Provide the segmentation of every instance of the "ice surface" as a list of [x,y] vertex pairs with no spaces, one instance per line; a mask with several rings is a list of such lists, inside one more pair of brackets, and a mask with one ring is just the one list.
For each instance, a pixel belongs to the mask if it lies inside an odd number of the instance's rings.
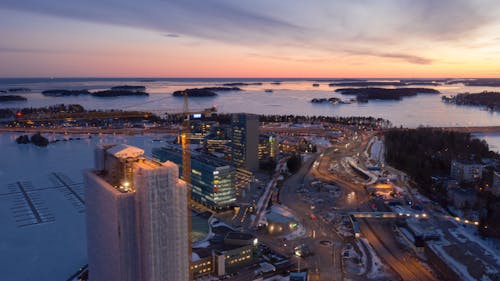
[[[85,212],[78,197],[83,200],[82,170],[92,168],[93,164],[93,149],[98,144],[127,144],[137,146],[145,150],[146,155],[151,155],[151,148],[163,145],[151,140],[159,136],[138,135],[134,136],[110,135],[93,136],[85,135],[44,135],[50,139],[68,140],[49,144],[49,146],[44,148],[29,144],[16,144],[14,139],[21,134],[11,134],[1,133],[0,138],[0,226],[0,262],[2,270],[1,280],[65,280],[87,263],[86,246]],[[33,202],[34,212],[30,207],[18,186],[19,181],[25,186],[26,195]],[[20,227],[19,218],[36,224]],[[54,172],[68,185],[73,192],[54,176]],[[14,209],[22,212],[26,216],[20,217],[13,212]],[[39,215],[41,222],[37,222],[35,212]]]

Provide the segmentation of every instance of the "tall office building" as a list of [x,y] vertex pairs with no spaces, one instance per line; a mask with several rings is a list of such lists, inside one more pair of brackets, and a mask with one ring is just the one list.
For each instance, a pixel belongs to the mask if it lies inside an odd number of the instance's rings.
[[253,114],[233,114],[231,120],[231,124],[232,156],[232,160],[237,167],[241,167],[253,171],[258,170],[258,152],[259,136],[258,132],[259,124],[258,116]]
[[144,151],[135,147],[124,145],[98,147],[95,152],[96,169],[84,173],[85,185],[89,273],[89,280],[97,281],[104,280],[137,280],[141,281],[166,280],[189,280],[189,275],[188,220],[187,189],[185,183],[179,179],[178,166],[171,162],[160,163],[144,157]]
[[[205,204],[214,209],[224,209],[232,206],[236,202],[235,175],[235,170],[229,161],[221,159],[208,155],[192,152],[191,157],[191,182],[192,188],[191,197],[198,202]],[[173,147],[153,148],[153,157],[160,161],[171,161],[179,165],[181,175],[182,173],[182,151]]]

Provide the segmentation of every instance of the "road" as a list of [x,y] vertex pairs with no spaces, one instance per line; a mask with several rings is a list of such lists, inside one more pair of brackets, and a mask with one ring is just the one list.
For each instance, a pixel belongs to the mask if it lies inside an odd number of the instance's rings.
[[[285,182],[280,193],[280,199],[282,203],[292,209],[301,223],[306,229],[307,237],[295,242],[294,244],[306,244],[316,255],[308,257],[303,262],[309,266],[310,274],[310,280],[343,280],[341,253],[342,238],[337,235],[332,226],[319,219],[314,220],[310,218],[311,211],[310,204],[300,200],[300,194],[295,191],[303,185],[307,187],[313,176],[309,174],[311,168],[320,155],[319,153],[315,153],[304,163],[299,171]],[[330,241],[327,245],[321,244],[321,241]],[[290,252],[293,248],[293,245],[288,245]]]
[[[374,219],[368,220],[366,219],[361,221],[360,226],[362,236],[365,237],[372,246],[379,257],[404,280],[437,280],[429,270],[416,258],[403,247],[399,243],[396,239],[395,234],[392,230],[392,223]],[[369,204],[370,198],[361,183],[355,183],[361,179],[355,180],[353,174],[346,170],[340,165],[331,173],[331,163],[337,162],[344,157],[356,155],[361,155],[366,147],[369,136],[363,137],[354,140],[347,148],[335,151],[335,149],[329,149],[318,161],[317,169],[313,169],[313,173],[316,177],[326,181],[333,181],[346,190],[346,192],[356,192],[356,201],[349,207],[358,209],[362,211],[371,211]]]

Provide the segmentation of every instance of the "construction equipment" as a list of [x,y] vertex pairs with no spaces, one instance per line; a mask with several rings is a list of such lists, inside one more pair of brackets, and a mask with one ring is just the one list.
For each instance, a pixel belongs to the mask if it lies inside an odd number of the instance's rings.
[[186,183],[187,187],[188,224],[188,243],[189,251],[188,255],[190,262],[189,279],[193,281],[193,273],[191,269],[192,247],[192,240],[191,235],[192,231],[191,208],[191,164],[190,141],[190,116],[196,114],[210,114],[216,111],[214,107],[200,111],[189,111],[188,100],[188,92],[184,90],[183,95],[184,99],[183,108],[183,113],[184,119],[182,125],[181,139],[182,151],[182,175],[183,179]]

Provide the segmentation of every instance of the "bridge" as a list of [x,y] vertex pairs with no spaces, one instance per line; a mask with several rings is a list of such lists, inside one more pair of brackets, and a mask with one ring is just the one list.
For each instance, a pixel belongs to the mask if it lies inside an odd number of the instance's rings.
[[351,215],[356,218],[367,218],[386,219],[390,219],[404,217],[405,215],[392,212],[350,212],[349,215]]

